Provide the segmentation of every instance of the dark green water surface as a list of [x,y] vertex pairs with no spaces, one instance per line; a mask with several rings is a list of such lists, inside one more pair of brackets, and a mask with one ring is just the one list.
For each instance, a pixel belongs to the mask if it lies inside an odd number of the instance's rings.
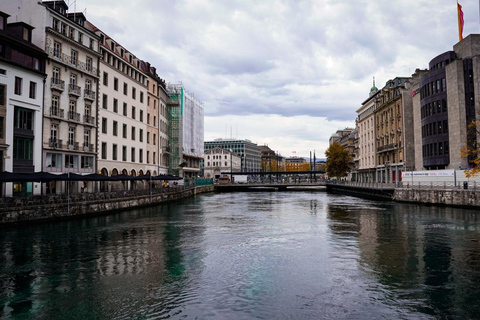
[[0,319],[480,319],[480,211],[379,202],[320,192],[273,192],[269,193],[243,193],[203,195],[180,203],[79,220],[0,229]]

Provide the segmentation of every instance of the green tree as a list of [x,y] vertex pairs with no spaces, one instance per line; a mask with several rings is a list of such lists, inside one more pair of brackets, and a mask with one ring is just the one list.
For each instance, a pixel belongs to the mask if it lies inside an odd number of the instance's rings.
[[350,164],[353,160],[351,155],[348,150],[339,144],[339,143],[335,142],[326,150],[325,154],[327,158],[326,165],[326,172],[329,177],[336,177],[338,178],[347,176],[347,175],[350,170],[349,162]]

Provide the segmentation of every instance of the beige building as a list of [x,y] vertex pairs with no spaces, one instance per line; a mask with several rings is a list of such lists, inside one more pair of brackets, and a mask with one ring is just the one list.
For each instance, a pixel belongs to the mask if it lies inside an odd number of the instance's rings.
[[222,173],[229,172],[241,172],[241,157],[232,151],[227,150],[219,148],[213,148],[205,151],[204,158],[204,178],[213,178],[218,179]]
[[374,182],[376,174],[376,160],[375,127],[375,118],[374,114],[376,107],[377,98],[380,92],[374,83],[370,91],[369,96],[362,104],[360,108],[356,110],[357,115],[356,124],[355,155],[354,161],[355,163],[355,173],[354,180],[361,182]]

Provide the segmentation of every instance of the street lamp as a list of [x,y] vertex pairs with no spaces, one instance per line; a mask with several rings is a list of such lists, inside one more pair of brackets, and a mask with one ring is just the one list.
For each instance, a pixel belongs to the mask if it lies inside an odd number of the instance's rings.
[[232,167],[232,156],[233,150],[231,149],[229,149],[230,153],[230,168],[231,166],[230,170],[231,168],[230,172],[231,174],[230,179],[231,184],[233,180],[232,169],[233,165]]

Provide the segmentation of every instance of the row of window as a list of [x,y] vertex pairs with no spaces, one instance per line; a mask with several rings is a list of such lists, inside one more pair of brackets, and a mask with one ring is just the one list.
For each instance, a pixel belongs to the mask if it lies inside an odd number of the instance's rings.
[[[102,49],[101,52],[104,61],[115,68],[123,73],[139,82],[144,85],[146,85],[146,77],[123,61],[123,59],[119,59]],[[116,43],[112,42],[112,51],[115,52],[115,44]],[[136,67],[139,68],[139,60],[136,60]],[[131,58],[131,62],[133,65],[133,58]]]
[[60,42],[54,41],[53,50],[53,56],[65,62],[65,59],[62,57],[65,56],[66,60],[67,61],[72,65],[77,67],[81,65],[86,71],[92,72],[93,68],[93,60],[92,58],[87,56],[86,59],[84,66],[82,65],[84,64],[79,63],[78,56],[79,54],[77,50],[71,49],[71,54],[72,55],[68,56],[62,52],[62,45]]
[[423,119],[432,115],[434,115],[438,113],[447,112],[447,103],[446,99],[441,99],[443,100],[439,100],[426,104],[421,107],[421,118]]
[[[213,154],[212,159],[221,159],[221,155],[214,155]],[[207,159],[210,159],[210,155],[207,155]],[[227,155],[225,155],[224,158],[227,159]]]
[[[102,133],[107,134],[108,134],[108,119],[106,118],[102,118]],[[112,124],[112,130],[113,136],[118,136],[118,122],[114,120]],[[122,127],[122,137],[126,139],[127,139],[128,128],[127,124],[123,124]],[[136,127],[132,126],[131,129],[131,136],[130,134],[131,139],[135,141],[136,139]],[[143,129],[139,129],[139,141],[143,143],[143,134],[144,130]],[[153,145],[156,145],[156,140],[157,136],[154,132],[153,135]],[[147,132],[147,143],[150,143],[150,132]]]
[[[52,123],[50,127],[50,136],[51,142],[55,142],[59,141],[59,125],[56,123]],[[76,139],[77,133],[76,135],[77,128],[74,126],[69,126],[68,131],[68,137],[67,144],[70,145],[75,145],[76,143]],[[84,129],[84,146],[86,147],[90,147],[90,143],[92,136],[91,130],[89,129]]]
[[[80,44],[84,44],[83,43],[84,38],[82,33],[71,26],[69,26],[65,23],[61,22],[57,19],[54,18],[53,21],[52,26],[55,31],[59,32],[73,40],[77,39],[77,40]],[[94,41],[91,37],[89,40],[89,46],[92,50]],[[78,35],[79,36],[75,37],[77,33]]]
[[433,122],[422,126],[422,138],[423,138],[439,134],[444,134],[448,133],[448,124],[447,120],[442,120],[444,121]]
[[422,146],[423,158],[438,156],[444,155],[448,155],[449,153],[449,144],[448,140],[443,142],[436,142],[428,144]]
[[[108,81],[109,77],[107,72],[103,72],[103,85],[108,87]],[[119,82],[118,78],[114,77],[114,90],[117,91],[119,90]],[[124,95],[128,95],[128,85],[125,81],[123,84],[123,93]],[[131,90],[132,99],[136,100],[136,92],[137,92],[136,88],[132,86],[132,92]],[[144,99],[144,92],[140,90],[140,103],[143,103]]]
[[[212,166],[215,167],[221,167],[222,165],[221,161],[217,161],[219,162],[212,162]],[[225,161],[224,164],[225,167],[229,167],[227,166],[229,165],[227,161]],[[207,162],[207,167],[210,167],[210,162]]]
[[420,95],[421,93],[420,99],[423,99],[437,93],[446,91],[446,80],[445,78],[441,78],[433,81],[427,84],[426,84],[420,88]]
[[[22,95],[23,93],[23,78],[19,77],[15,77],[14,89],[14,93],[17,95]],[[37,83],[32,81],[30,81],[29,88],[29,98],[34,99],[36,99],[37,93]]]
[[58,153],[46,153],[46,161],[45,163],[47,167],[58,168],[76,168],[89,169],[93,168],[94,156],[83,156],[67,154],[63,155]]
[[[156,152],[153,152],[147,151],[146,156],[147,160],[147,164],[151,163],[156,164]],[[107,158],[107,143],[102,141],[101,148],[101,158],[106,161]],[[119,152],[117,144],[112,144],[112,160],[117,161]],[[124,145],[122,147],[122,161],[126,162],[129,161],[127,157],[128,155],[128,147]],[[136,148],[131,146],[130,151],[130,162],[136,162]],[[144,161],[143,157],[144,155],[143,149],[138,149],[138,157],[139,163],[143,163]],[[152,155],[152,160],[150,156],[150,155]]]

